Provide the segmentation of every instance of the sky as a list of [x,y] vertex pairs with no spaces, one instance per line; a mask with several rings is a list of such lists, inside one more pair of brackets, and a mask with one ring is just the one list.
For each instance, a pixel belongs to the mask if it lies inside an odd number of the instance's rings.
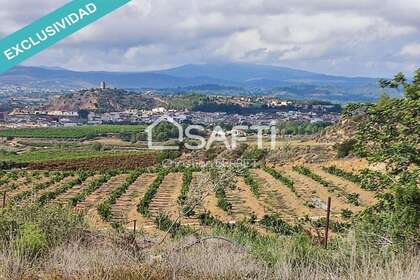
[[[164,69],[187,64],[220,63],[244,63],[276,65],[335,75],[379,77],[389,77],[401,71],[410,75],[420,64],[420,0],[226,0],[132,0],[131,3],[28,60],[24,65],[62,67],[75,70],[132,71],[144,71]],[[8,35],[65,4],[69,0],[0,0],[0,39]]]

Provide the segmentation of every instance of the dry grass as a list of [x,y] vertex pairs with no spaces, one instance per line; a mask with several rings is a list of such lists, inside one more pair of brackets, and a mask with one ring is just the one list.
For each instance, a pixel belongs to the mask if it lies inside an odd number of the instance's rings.
[[[420,273],[420,257],[414,254],[398,255],[383,259],[369,254],[361,255],[353,249],[339,248],[331,253],[335,262],[327,263],[314,260],[306,262],[298,263],[292,258],[281,258],[274,267],[270,267],[239,247],[219,240],[206,242],[191,247],[187,246],[195,242],[195,238],[189,237],[176,241],[170,241],[158,248],[142,249],[146,244],[143,238],[133,240],[127,237],[104,235],[78,239],[55,248],[42,257],[33,259],[17,254],[14,250],[0,252],[0,279],[63,280],[98,280],[187,279],[263,279],[305,280],[310,279],[323,280],[327,279],[348,280],[370,279],[377,280],[412,280],[419,279]],[[287,256],[287,251],[293,249],[286,246],[282,255]]]

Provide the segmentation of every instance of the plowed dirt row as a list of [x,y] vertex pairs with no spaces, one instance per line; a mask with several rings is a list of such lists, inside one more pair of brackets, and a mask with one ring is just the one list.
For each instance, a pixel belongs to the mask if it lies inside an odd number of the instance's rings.
[[88,196],[87,197],[84,201],[78,204],[75,209],[80,211],[87,210],[92,207],[96,206],[106,198],[107,198],[114,189],[124,182],[124,180],[129,176],[126,174],[121,174],[123,175],[118,175],[112,178],[98,189]]
[[118,223],[123,225],[127,228],[133,228],[134,222],[132,221],[136,220],[138,226],[142,226],[145,222],[144,218],[138,213],[137,209],[137,205],[149,186],[153,183],[157,176],[156,174],[143,174],[137,179],[117,201],[112,207],[111,210],[112,216],[111,223]]
[[319,166],[314,165],[310,167],[314,172],[315,172],[327,180],[342,188],[343,189],[348,193],[357,193],[360,195],[361,205],[364,206],[368,206],[373,205],[377,203],[377,199],[375,198],[375,194],[374,192],[370,192],[363,189],[358,185],[343,178],[338,177],[328,173],[322,170],[323,169]]
[[237,177],[236,180],[237,182],[235,190],[227,190],[227,199],[232,205],[232,213],[235,220],[241,220],[245,218],[249,218],[251,214],[255,214],[257,217],[257,219],[261,219],[264,215],[269,207],[263,205],[252,193],[249,186],[247,185],[242,177]]
[[169,173],[164,179],[149,207],[151,218],[145,222],[145,227],[154,227],[154,220],[160,213],[164,213],[168,214],[172,218],[176,218],[178,213],[177,198],[179,195],[181,190],[183,179],[183,173]]
[[251,172],[257,181],[261,184],[262,188],[261,193],[261,199],[272,209],[268,209],[268,213],[278,213],[285,221],[292,222],[298,218],[307,215],[311,216],[312,214],[309,208],[305,207],[303,201],[299,200],[296,196],[290,189],[283,185],[277,180],[269,174],[264,171],[260,169],[256,169]]
[[[202,190],[201,186],[205,180],[202,172],[194,172],[193,175],[190,186],[190,191],[188,195],[189,197],[193,195],[193,196],[197,196],[196,193],[200,193],[199,189],[200,190]],[[195,214],[190,217],[184,217],[181,222],[183,225],[187,225],[196,228],[200,226],[200,223],[198,217],[200,214],[205,212],[203,205],[203,203],[200,203],[202,204],[196,206],[194,210]],[[182,206],[178,206],[178,211],[180,211]]]
[[[332,215],[338,218],[341,216],[341,209],[350,209],[354,210],[360,208],[345,202],[345,197],[338,197],[333,193],[327,192],[329,191],[317,182],[306,176],[299,174],[292,170],[292,167],[282,167],[281,171],[291,178],[292,178],[295,183],[295,187],[297,191],[302,197],[306,201],[311,201],[317,207],[325,210],[328,198],[328,197],[332,197],[332,202],[331,211]],[[318,211],[322,216],[325,211],[319,211],[320,209]],[[320,203],[321,201],[320,205],[316,205]]]
[[39,184],[43,184],[48,182],[51,179],[48,177],[41,177],[40,179],[36,179],[32,180],[29,184],[20,184],[18,185],[17,183],[17,188],[13,190],[7,192],[7,197],[11,198],[12,197],[22,192],[24,192],[30,190],[35,186]]
[[56,183],[45,189],[41,190],[36,193],[36,197],[38,197],[48,192],[54,191],[58,188],[68,183],[76,178],[75,176],[70,176],[66,177],[62,180],[61,181]]
[[96,175],[88,178],[81,184],[73,187],[66,192],[61,195],[60,195],[52,202],[59,204],[64,205],[68,203],[70,199],[78,194],[87,186],[92,182],[99,178],[100,176],[101,175]]

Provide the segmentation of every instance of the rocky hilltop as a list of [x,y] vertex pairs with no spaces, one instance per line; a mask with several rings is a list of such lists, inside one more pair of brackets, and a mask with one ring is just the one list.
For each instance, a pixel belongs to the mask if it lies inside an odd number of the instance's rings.
[[162,106],[162,101],[153,96],[146,94],[113,89],[92,89],[88,90],[82,90],[76,93],[69,94],[52,99],[49,103],[43,106],[42,110],[53,111],[74,111],[85,110],[107,112],[121,111],[128,109],[144,109]]

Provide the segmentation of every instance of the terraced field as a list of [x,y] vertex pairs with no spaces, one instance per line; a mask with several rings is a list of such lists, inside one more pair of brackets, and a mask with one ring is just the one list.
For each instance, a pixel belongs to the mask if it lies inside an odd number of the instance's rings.
[[[235,183],[235,188],[227,188],[224,193],[225,205],[221,207],[220,196],[211,191],[211,187],[202,185],[206,174],[201,172],[163,171],[144,170],[138,173],[88,173],[83,176],[77,173],[25,171],[0,173],[0,192],[7,191],[8,203],[24,203],[28,201],[36,201],[42,197],[50,204],[73,205],[75,210],[86,214],[90,223],[101,228],[107,228],[113,225],[120,225],[131,230],[136,220],[138,228],[156,232],[156,219],[163,214],[173,220],[177,219],[180,213],[185,211],[188,197],[193,196],[196,191],[208,191],[193,212],[179,220],[181,225],[187,225],[193,228],[200,228],[199,214],[209,213],[223,222],[235,222],[252,217],[258,221],[269,215],[277,215],[288,224],[294,224],[300,219],[305,217],[311,220],[317,220],[325,216],[326,202],[328,197],[332,197],[332,217],[334,221],[345,221],[350,217],[343,217],[343,212],[355,214],[376,201],[376,192],[363,189],[358,183],[327,171],[326,166],[311,164],[301,169],[291,165],[266,167],[259,169],[250,169],[246,175],[232,178]],[[355,172],[347,166],[341,165],[342,171]],[[108,201],[105,208],[100,214],[100,206]],[[304,173],[307,169],[312,173]]]
[[135,220],[142,224],[146,221],[138,214],[137,209],[137,205],[139,201],[143,196],[148,187],[149,187],[156,178],[156,174],[144,174],[138,178],[116,202],[111,209],[112,216],[111,223],[118,223],[126,225],[131,224]]
[[58,196],[53,202],[58,204],[65,205],[69,204],[71,198],[79,194],[84,188],[95,180],[98,179],[99,175],[95,175],[88,178],[81,184],[76,185],[66,192]]
[[113,189],[115,188],[124,181],[124,179],[129,175],[125,174],[121,174],[123,175],[118,175],[113,177],[99,188],[87,196],[85,200],[77,204],[75,208],[76,210],[81,211],[85,211],[90,209],[98,205],[98,204],[109,196]]
[[146,223],[145,227],[153,227],[154,223],[153,221],[159,214],[163,213],[167,214],[172,218],[176,218],[177,213],[176,211],[177,207],[177,203],[176,201],[181,189],[182,181],[182,173],[169,173],[164,179],[160,186],[156,195],[152,201],[149,207],[150,213],[150,219]]

